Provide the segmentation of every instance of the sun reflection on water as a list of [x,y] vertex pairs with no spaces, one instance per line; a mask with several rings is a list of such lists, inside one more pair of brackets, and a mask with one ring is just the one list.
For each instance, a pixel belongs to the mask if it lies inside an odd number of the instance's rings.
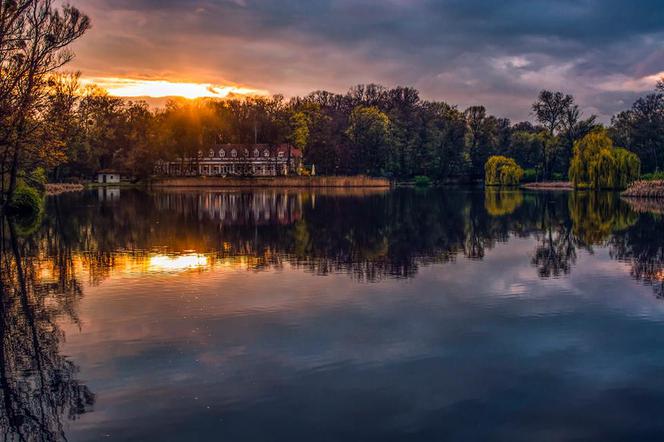
[[154,255],[149,257],[148,272],[167,272],[193,270],[209,267],[209,257],[201,254],[192,253],[190,254],[172,256],[166,255]]

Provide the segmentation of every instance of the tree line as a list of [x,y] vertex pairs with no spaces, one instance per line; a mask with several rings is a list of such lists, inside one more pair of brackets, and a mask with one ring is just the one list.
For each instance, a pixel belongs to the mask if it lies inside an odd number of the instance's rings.
[[[317,90],[305,96],[287,99],[280,95],[255,97],[230,97],[226,99],[172,100],[163,109],[151,109],[147,104],[114,97],[94,86],[81,87],[80,74],[61,72],[73,55],[67,48],[91,26],[88,17],[72,6],[59,7],[50,0],[17,0],[0,3],[0,137],[0,167],[3,206],[21,183],[91,179],[97,170],[114,167],[137,179],[150,177],[158,160],[197,156],[219,143],[264,143],[272,146],[287,142],[303,150],[305,163],[315,165],[317,173],[327,175],[364,174],[402,180],[425,177],[438,182],[482,180],[487,160],[493,156],[512,158],[524,170],[524,180],[567,179],[577,141],[601,126],[594,115],[584,115],[572,95],[544,90],[537,96],[530,110],[534,121],[515,122],[489,114],[484,106],[472,106],[464,110],[442,101],[424,100],[414,87],[388,88],[373,84],[356,86],[343,94]],[[614,145],[623,147],[638,155],[643,173],[654,173],[664,168],[664,84],[660,82],[652,93],[636,101],[631,108],[614,116],[606,130]]]
[[[423,175],[438,181],[470,181],[482,179],[486,162],[490,157],[500,155],[514,159],[525,171],[526,180],[566,179],[573,158],[575,143],[601,126],[594,115],[584,116],[573,96],[543,90],[531,106],[535,122],[515,122],[488,114],[484,106],[473,106],[463,111],[445,102],[423,100],[416,89],[409,87],[386,88],[378,85],[358,85],[344,94],[316,91],[306,96],[286,99],[282,96],[230,98],[223,100],[172,100],[162,109],[151,109],[144,102],[130,102],[94,87],[78,88],[78,74],[58,74],[53,76],[48,97],[48,117],[52,135],[61,141],[57,158],[51,157],[50,179],[90,178],[97,169],[116,168],[138,178],[149,177],[157,160],[196,156],[221,143],[264,143],[270,145],[289,143],[303,150],[306,163],[315,165],[319,174],[363,174],[406,180]],[[659,171],[664,165],[664,88],[660,84],[657,90],[633,104],[632,108],[615,116],[606,131],[616,146],[622,146],[639,156],[644,174]]]

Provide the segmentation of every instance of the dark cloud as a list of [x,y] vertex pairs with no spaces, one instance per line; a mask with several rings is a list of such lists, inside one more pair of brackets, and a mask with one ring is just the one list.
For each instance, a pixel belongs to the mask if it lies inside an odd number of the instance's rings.
[[519,119],[528,117],[528,105],[540,88],[555,88],[574,93],[589,111],[599,112],[605,121],[621,100],[629,100],[653,86],[649,78],[664,71],[664,7],[659,0],[502,0],[306,0],[89,0],[78,5],[94,19],[94,28],[79,45],[77,65],[89,75],[134,75],[177,78],[205,82],[231,81],[292,96],[323,88],[341,92],[356,82],[379,82],[386,85],[405,84],[419,87],[426,98],[446,100],[464,106],[477,103],[487,104],[491,111]]

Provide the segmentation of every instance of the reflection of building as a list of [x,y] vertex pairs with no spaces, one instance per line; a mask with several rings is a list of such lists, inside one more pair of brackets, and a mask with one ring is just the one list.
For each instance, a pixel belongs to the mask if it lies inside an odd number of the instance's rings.
[[276,145],[260,144],[223,144],[214,147],[205,152],[199,151],[198,158],[179,158],[174,161],[158,162],[156,172],[163,175],[180,176],[268,176],[285,175],[289,172],[296,172],[301,167],[302,153],[299,149],[287,144]]
[[119,200],[121,191],[119,187],[104,187],[98,189],[98,197],[99,201],[107,201],[107,202]]
[[190,193],[167,193],[157,194],[156,203],[159,210],[174,210],[180,213],[190,212],[193,208],[197,213],[200,219],[205,218],[219,221],[224,225],[283,225],[292,223],[301,218],[302,210],[302,194],[274,191],[259,191],[250,193],[231,192],[227,193],[222,192]]

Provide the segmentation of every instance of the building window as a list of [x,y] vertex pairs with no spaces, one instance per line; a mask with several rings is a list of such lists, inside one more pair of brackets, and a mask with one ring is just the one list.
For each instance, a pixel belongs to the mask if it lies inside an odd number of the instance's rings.
[[203,153],[200,149],[198,152],[198,157],[202,157],[203,155]]
[[279,152],[278,155],[279,158],[283,158],[284,156],[284,152]]
[[249,157],[249,150],[247,149],[244,150],[244,155],[245,157]]
[[259,150],[257,149],[255,149],[253,153],[254,155],[254,157],[259,157],[260,155]]
[[269,152],[266,148],[263,153],[264,157],[269,157]]
[[219,157],[222,158],[226,157],[225,156],[225,151],[222,149],[220,149],[219,153]]
[[214,151],[211,149],[210,148],[209,154],[209,158],[213,158],[214,156]]
[[231,156],[234,158],[238,157],[237,156],[237,152],[234,148],[231,152]]

